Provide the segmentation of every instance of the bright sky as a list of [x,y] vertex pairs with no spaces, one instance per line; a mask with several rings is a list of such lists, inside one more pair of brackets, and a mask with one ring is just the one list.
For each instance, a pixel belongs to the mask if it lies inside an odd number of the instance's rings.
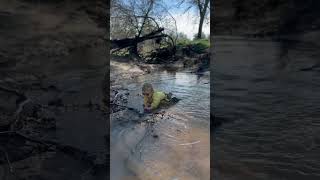
[[[174,17],[177,21],[177,26],[178,32],[182,32],[187,35],[188,38],[192,39],[194,36],[198,31],[199,22],[199,18],[198,11],[194,8],[190,9],[189,11],[185,12],[187,5],[182,5],[178,8],[177,9],[176,4],[180,1],[176,0],[163,0],[170,9],[169,11]],[[210,23],[209,23],[205,21],[203,25],[203,32],[207,35],[211,34],[210,33]]]

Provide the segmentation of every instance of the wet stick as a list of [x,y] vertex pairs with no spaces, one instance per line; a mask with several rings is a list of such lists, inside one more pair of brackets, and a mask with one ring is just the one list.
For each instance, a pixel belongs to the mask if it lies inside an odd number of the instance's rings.
[[194,141],[196,142],[188,143],[180,144],[178,145],[184,146],[196,144],[200,142],[201,141]]

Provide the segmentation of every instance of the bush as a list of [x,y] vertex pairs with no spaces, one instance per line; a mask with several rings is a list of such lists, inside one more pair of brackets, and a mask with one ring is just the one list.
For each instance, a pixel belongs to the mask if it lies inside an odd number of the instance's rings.
[[210,48],[210,43],[208,39],[197,39],[192,41],[187,39],[183,40],[179,40],[177,43],[177,48],[178,50],[187,49],[193,52],[194,53],[199,53],[197,54],[204,53],[206,49]]
[[198,40],[194,40],[193,43],[193,44],[199,47],[200,48],[205,49],[210,48],[210,43],[208,39],[196,39]]

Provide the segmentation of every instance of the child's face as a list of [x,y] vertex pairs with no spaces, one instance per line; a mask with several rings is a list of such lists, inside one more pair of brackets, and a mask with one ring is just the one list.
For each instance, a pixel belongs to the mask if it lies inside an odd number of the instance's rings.
[[144,96],[150,99],[150,97],[151,99],[153,94],[152,91],[148,90],[149,91],[145,91],[143,92],[143,96]]
[[149,99],[152,99],[153,92],[151,90],[147,90],[147,91],[142,92],[143,96]]

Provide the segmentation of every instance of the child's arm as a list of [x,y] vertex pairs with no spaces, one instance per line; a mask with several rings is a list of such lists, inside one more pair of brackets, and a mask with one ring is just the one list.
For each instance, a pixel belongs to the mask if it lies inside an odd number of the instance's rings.
[[143,107],[148,107],[148,98],[144,96],[144,102]]
[[144,105],[143,103],[144,112],[150,112],[151,110],[151,105],[147,97],[145,95],[144,98]]

